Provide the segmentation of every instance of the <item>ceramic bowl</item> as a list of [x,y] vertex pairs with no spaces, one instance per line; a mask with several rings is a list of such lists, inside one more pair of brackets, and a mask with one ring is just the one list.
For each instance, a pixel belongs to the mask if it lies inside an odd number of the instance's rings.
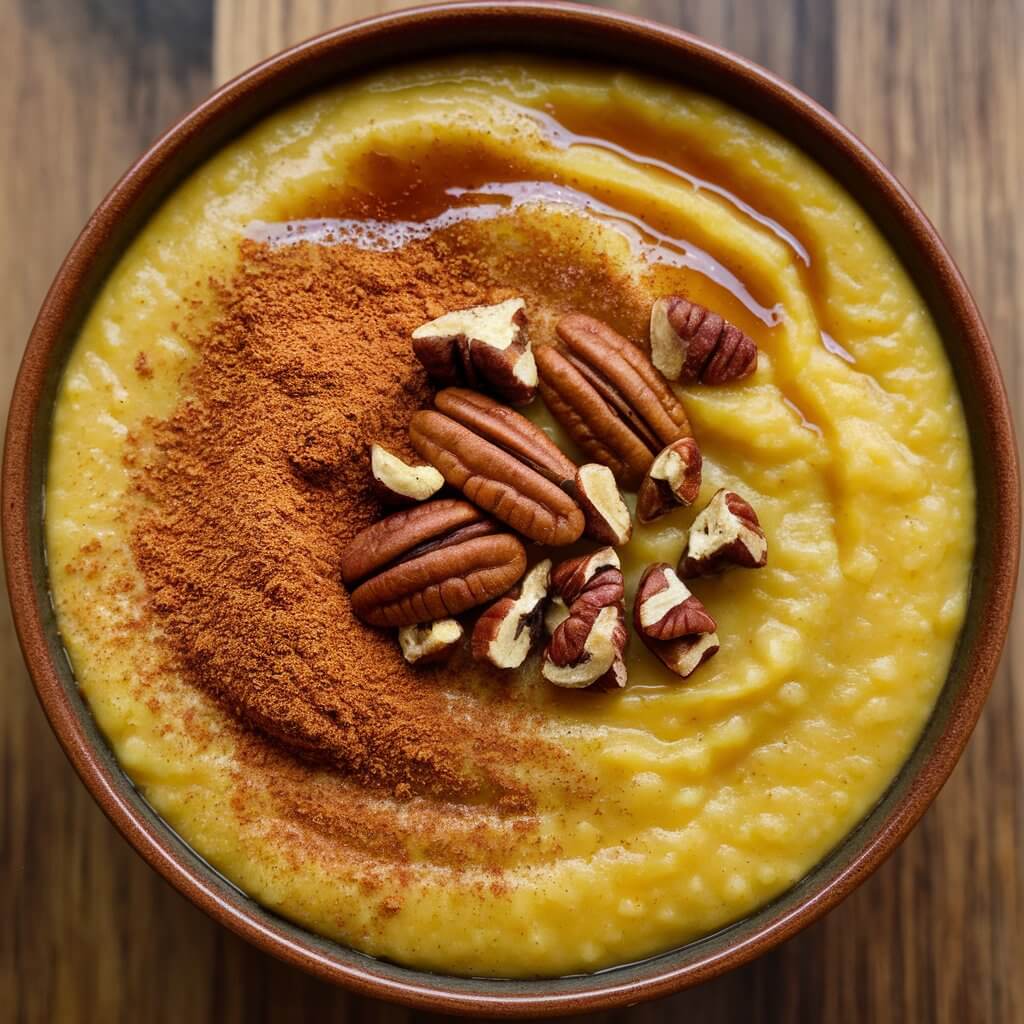
[[[1019,486],[1015,443],[1003,384],[983,323],[960,274],[925,216],[879,161],[826,111],[786,83],[748,62],[691,36],[632,17],[558,3],[443,4],[370,19],[320,36],[268,60],[232,81],[176,124],[122,178],[93,215],[63,263],[31,332],[9,413],[3,471],[3,545],[16,627],[39,698],[68,757],[104,811],[144,858],[180,891],[217,920],[269,953],[355,991],[433,1010],[515,1017],[605,1009],[668,993],[715,976],[768,950],[835,906],[871,873],[909,832],[949,776],[981,711],[1007,631],[1019,551]],[[771,126],[803,148],[836,178],[872,216],[909,271],[937,322],[962,395],[970,431],[981,513],[966,626],[938,704],[914,752],[879,804],[835,850],[790,891],[753,915],[711,936],[645,961],[589,975],[552,980],[498,981],[427,974],[369,958],[296,927],[253,902],[218,874],[177,837],[147,805],[113,758],[75,687],[49,602],[41,522],[51,413],[58,378],[85,312],[130,239],[174,187],[234,136],[302,94],[384,65],[450,52],[491,47],[554,54],[640,69],[715,95]]]

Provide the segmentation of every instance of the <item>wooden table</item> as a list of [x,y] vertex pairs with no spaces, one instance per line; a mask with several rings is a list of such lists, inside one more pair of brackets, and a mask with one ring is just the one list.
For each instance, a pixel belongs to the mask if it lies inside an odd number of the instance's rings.
[[[0,648],[5,686],[0,715],[3,796],[0,859],[0,1019],[29,1022],[248,1022],[280,1020],[405,1020],[418,1015],[336,991],[257,952],[202,915],[148,869],[109,825],[68,767],[37,706],[4,607]],[[621,0],[622,8],[685,27],[772,68],[833,110],[881,155],[931,215],[961,265],[986,315],[1017,409],[1024,400],[1024,254],[1024,3],[1014,0]],[[1024,633],[1019,614],[999,678],[967,755],[922,825],[874,878],[831,915],[762,960],[702,988],[647,1006],[605,1016],[621,1021],[898,1021],[1024,1022]],[[4,0],[0,14],[4,87],[0,91],[4,159],[0,171],[0,255],[7,307],[0,374],[4,402],[34,313],[60,260],[87,215],[122,170],[160,130],[226,78],[270,53],[319,30],[390,6],[373,0],[109,0]]]

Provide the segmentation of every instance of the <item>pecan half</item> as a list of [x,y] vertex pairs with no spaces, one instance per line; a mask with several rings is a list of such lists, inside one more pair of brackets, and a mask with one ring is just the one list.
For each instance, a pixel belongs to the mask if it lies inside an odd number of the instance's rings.
[[758,350],[752,339],[718,314],[678,296],[661,297],[653,304],[650,325],[650,341],[653,364],[669,379],[718,385],[745,378],[756,370]]
[[540,429],[519,414],[472,392],[450,389],[439,393],[436,400],[440,411],[420,410],[410,420],[410,439],[419,454],[438,469],[448,483],[462,491],[475,504],[533,541],[556,546],[572,543],[582,535],[585,517],[579,506],[555,480],[574,478],[575,468]]
[[501,598],[483,613],[477,621],[472,634],[472,651],[474,658],[488,662],[498,669],[520,668],[539,638],[545,601],[550,583],[551,560],[544,560],[533,567],[524,578],[521,585],[509,594]]
[[679,575],[685,579],[722,572],[732,566],[751,568],[761,568],[767,563],[767,540],[756,513],[750,504],[736,492],[720,489],[693,522],[679,565]]
[[352,541],[341,559],[341,576],[348,586],[358,584],[351,594],[352,610],[361,620],[375,626],[407,626],[452,616],[500,596],[521,578],[526,568],[525,550],[516,536],[498,532],[494,523],[465,501],[438,499],[392,515],[360,532]]
[[437,409],[510,454],[555,484],[562,486],[574,479],[577,469],[575,463],[564,454],[545,432],[521,414],[477,392],[459,388],[448,388],[436,393],[435,404]]
[[634,603],[634,626],[646,645],[673,672],[684,679],[717,652],[720,646],[714,621],[702,604],[688,589],[668,564],[657,563],[648,567],[641,578]]
[[450,312],[417,328],[412,334],[413,352],[432,378],[443,386],[460,384],[491,389],[509,403],[516,405],[528,404],[535,396],[538,382],[536,365],[526,330],[525,301],[519,297],[499,303]]
[[406,504],[422,501],[433,496],[444,484],[444,479],[434,467],[427,465],[411,465],[378,444],[372,444],[370,451],[371,475],[375,492],[381,501],[388,504]]
[[572,485],[572,493],[582,509],[585,517],[585,535],[599,543],[620,546],[628,542],[632,534],[632,521],[629,509],[620,493],[611,470],[605,466],[594,463],[589,463],[579,467]]
[[446,618],[423,624],[404,626],[399,629],[398,634],[399,643],[403,656],[408,663],[424,665],[437,664],[450,658],[464,635],[463,627],[456,619]]
[[562,318],[555,328],[566,349],[564,353],[549,345],[536,353],[541,393],[550,410],[574,440],[595,461],[609,466],[622,486],[635,490],[660,449],[692,432],[684,409],[659,371],[641,350],[599,320],[574,312]]
[[617,554],[610,546],[596,552],[561,563],[552,573],[552,590],[565,606],[566,614],[555,627],[544,655],[542,674],[547,680],[560,687],[613,689],[625,687],[627,679],[624,652],[627,640],[624,605],[624,583]]
[[690,506],[699,495],[701,485],[702,457],[695,439],[685,438],[668,446],[660,452],[651,465],[640,486],[637,497],[637,516],[641,523],[650,524],[677,506]]

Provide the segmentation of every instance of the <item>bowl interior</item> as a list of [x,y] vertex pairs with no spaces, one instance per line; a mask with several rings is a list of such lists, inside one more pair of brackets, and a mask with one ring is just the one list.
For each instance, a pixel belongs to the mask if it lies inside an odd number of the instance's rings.
[[[192,113],[144,156],[94,215],[62,268],[35,327],[12,403],[5,459],[4,541],[17,629],[44,706],[73,764],[112,819],[152,865],[219,920],[289,961],[361,991],[436,1009],[511,1015],[568,1012],[635,1001],[708,978],[767,949],[831,907],[869,874],[917,820],[952,768],[980,711],[1005,635],[1016,570],[1019,522],[1015,448],[1001,381],[978,314],[959,276],[924,217],[868,152],[812,102],[758,68],[695,39],[627,17],[560,4],[464,5],[434,7],[371,20],[313,40],[243,75]],[[907,267],[935,318],[960,387],[971,436],[979,507],[997,511],[980,517],[968,620],[940,698],[914,753],[881,801],[833,853],[790,891],[752,916],[702,940],[651,959],[591,975],[550,980],[501,981],[434,976],[375,960],[309,933],[260,907],[209,866],[154,813],[121,770],[80,697],[61,643],[48,593],[42,525],[50,417],[60,373],[90,303],[125,246],[173,187],[235,135],[302,94],[388,63],[478,48],[537,52],[637,68],[713,94],[781,131],[803,148],[845,186],[872,216]]]

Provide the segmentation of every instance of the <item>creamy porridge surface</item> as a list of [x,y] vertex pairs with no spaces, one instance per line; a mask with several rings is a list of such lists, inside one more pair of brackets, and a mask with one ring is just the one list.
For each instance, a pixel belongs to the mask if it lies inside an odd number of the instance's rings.
[[[57,619],[81,689],[123,766],[149,802],[202,856],[259,902],[290,919],[370,954],[437,971],[498,976],[556,975],[602,968],[657,953],[735,921],[784,891],[819,861],[877,801],[911,750],[940,691],[963,620],[973,546],[974,487],[962,407],[933,322],[908,276],[865,213],[821,168],[768,128],[705,96],[615,70],[511,59],[433,63],[395,70],[314,96],[260,124],[196,172],[151,219],[112,274],[83,328],[58,394],[47,486],[46,540]],[[499,751],[466,745],[465,758],[497,763],[526,801],[364,787],[353,777],[261,742],[187,672],[168,646],[131,541],[148,509],[140,454],[193,392],[199,338],[215,319],[221,286],[239,272],[243,237],[276,252],[300,237],[292,261],[339,243],[400,252],[448,233],[473,247],[496,281],[527,300],[535,342],[542,344],[553,317],[584,301],[643,345],[639,308],[655,295],[681,291],[729,318],[759,343],[758,372],[738,385],[680,391],[705,456],[702,503],[637,530],[621,553],[629,594],[647,563],[677,560],[695,510],[721,486],[738,489],[755,503],[771,549],[767,568],[695,581],[692,588],[716,617],[723,649],[689,681],[675,681],[637,641],[629,648],[630,686],[615,695],[556,692],[529,670],[515,679],[417,677],[472,735],[490,721]],[[572,450],[538,400],[526,413]]]

